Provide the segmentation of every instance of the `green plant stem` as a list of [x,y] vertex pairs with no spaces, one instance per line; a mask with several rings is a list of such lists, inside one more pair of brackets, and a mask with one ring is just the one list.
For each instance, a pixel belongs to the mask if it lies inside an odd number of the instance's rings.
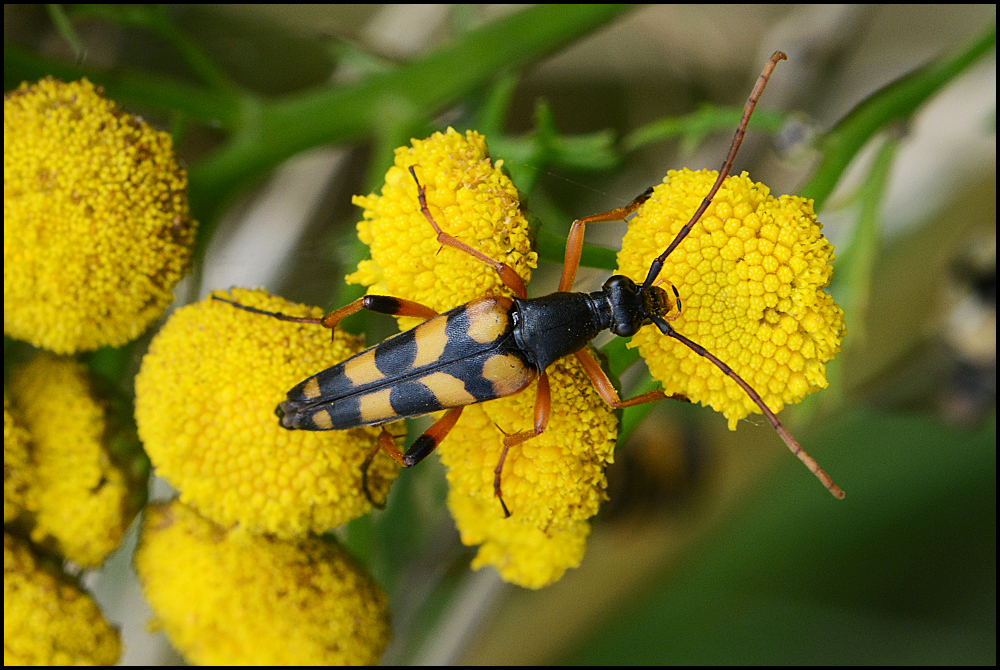
[[46,9],[49,17],[58,32],[66,41],[72,50],[76,58],[80,59],[85,52],[85,48],[71,21],[64,10],[63,6],[59,4],[46,4]]
[[851,240],[839,259],[838,272],[844,292],[838,297],[845,313],[845,322],[852,324],[852,338],[858,338],[858,345],[864,337],[864,317],[870,293],[873,269],[878,258],[881,241],[882,207],[893,163],[900,144],[900,137],[888,137],[875,157],[870,170],[858,194],[860,212]]
[[74,16],[96,18],[146,30],[156,35],[176,50],[183,60],[202,82],[219,91],[236,90],[236,86],[204,52],[201,48],[177,28],[165,5],[110,5],[90,4],[77,6],[74,11]]
[[802,192],[803,196],[814,200],[815,208],[819,210],[838,182],[842,174],[863,146],[886,124],[895,121],[908,122],[917,109],[971,64],[996,46],[996,29],[995,24],[981,36],[956,54],[940,58],[887,85],[864,100],[823,137],[819,144],[823,159],[815,174]]
[[448,102],[493,77],[499,70],[526,64],[560,48],[617,16],[624,8],[617,6],[537,6],[467,34],[440,50],[395,71],[373,76],[357,84],[317,90],[265,103],[245,98],[240,107],[240,125],[229,143],[191,171],[191,201],[203,219],[210,218],[242,188],[294,154],[314,146],[375,136],[383,123],[400,123],[407,118],[425,118]]
[[[49,75],[68,82],[85,78],[104,87],[107,97],[119,103],[129,103],[186,114],[190,120],[225,129],[236,128],[240,119],[239,98],[230,92],[211,89],[178,81],[167,76],[131,70],[105,71],[52,60],[10,45],[4,45],[5,89],[15,88],[20,81],[37,80]],[[10,75],[15,81],[6,80]]]
[[837,258],[837,282],[834,296],[843,309],[848,330],[841,355],[826,364],[828,387],[824,393],[808,396],[798,405],[795,412],[795,420],[801,423],[809,423],[817,413],[830,414],[843,404],[845,395],[844,352],[848,349],[861,349],[865,339],[865,317],[872,288],[872,278],[881,250],[882,208],[894,160],[899,149],[901,133],[896,132],[886,139],[876,155],[866,178],[858,193],[860,208],[857,222],[845,249]]
[[[659,119],[634,130],[621,141],[624,151],[633,151],[647,145],[676,137],[683,137],[685,151],[690,152],[708,136],[716,132],[734,129],[741,120],[744,105],[720,107],[706,106],[692,113],[678,117],[671,117]],[[784,113],[759,108],[751,119],[748,129],[770,133],[774,133],[781,129],[786,117]]]

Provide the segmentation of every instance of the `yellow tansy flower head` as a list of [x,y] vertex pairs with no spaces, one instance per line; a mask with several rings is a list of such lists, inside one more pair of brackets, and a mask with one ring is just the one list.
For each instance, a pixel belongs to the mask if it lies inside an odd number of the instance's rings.
[[386,596],[374,581],[334,544],[312,537],[288,540],[252,534],[240,528],[225,529],[201,517],[180,502],[148,507],[134,563],[148,600],[171,641],[189,663],[200,665],[353,665],[377,663],[390,634]]
[[[158,473],[181,491],[181,499],[212,520],[226,527],[237,524],[255,532],[266,532],[288,537],[310,532],[326,532],[372,509],[362,489],[361,464],[376,442],[379,429],[361,428],[345,431],[290,431],[280,427],[274,412],[289,387],[363,349],[361,339],[338,331],[332,343],[330,330],[314,324],[293,323],[249,312],[216,300],[208,300],[176,310],[154,339],[136,379],[136,417],[140,436]],[[260,291],[236,289],[221,295],[249,307],[300,317],[322,317],[321,310],[293,304]],[[389,458],[380,455],[369,468],[369,483],[376,500],[382,499],[398,468]]]
[[[716,355],[752,386],[774,412],[826,386],[825,365],[838,352],[845,329],[843,311],[824,290],[832,275],[833,247],[822,234],[810,200],[795,196],[773,197],[765,185],[753,182],[744,174],[727,178],[699,222],[666,260],[658,280],[670,282],[679,292],[683,306],[672,327]],[[716,171],[671,171],[630,223],[618,257],[620,273],[642,283],[653,259],[665,249],[693,214],[717,177]],[[747,394],[717,367],[675,339],[664,336],[654,327],[646,326],[632,340],[667,394],[681,394],[725,414],[731,429],[750,412],[761,412]]]
[[105,407],[95,394],[84,365],[43,352],[11,374],[10,398],[32,441],[32,494],[35,516],[31,534],[32,540],[83,566],[98,566],[118,545],[124,532],[144,500],[144,481],[134,480],[123,468],[112,462],[106,440],[109,433]]
[[172,301],[172,288],[187,270],[196,226],[191,218],[187,197],[187,177],[174,154],[170,136],[125,113],[86,80],[69,83],[46,79],[7,94],[4,102],[4,333],[61,354],[124,344],[141,334]]
[[109,625],[92,599],[67,577],[42,566],[26,543],[4,533],[4,665],[114,665],[120,656],[121,644],[117,630]]
[[[491,163],[485,138],[472,130],[463,135],[449,128],[446,133],[437,133],[425,140],[412,140],[412,147],[396,148],[395,164],[387,173],[382,195],[355,196],[354,203],[364,208],[364,219],[358,224],[359,238],[371,248],[371,260],[360,261],[357,272],[347,277],[347,282],[367,285],[369,294],[389,295],[416,301],[441,312],[486,295],[512,295],[492,268],[463,252],[437,243],[435,231],[420,211],[416,184],[408,168],[413,165],[426,194],[429,210],[441,229],[488,256],[508,264],[527,284],[538,257],[532,250],[527,221],[520,212],[518,191],[500,168],[503,162]],[[400,321],[401,328],[413,327],[420,321],[409,318]]]
[[605,467],[612,461],[617,433],[617,417],[599,396],[576,359],[568,356],[547,368],[551,389],[551,410],[547,431],[509,450],[502,472],[502,494],[512,516],[505,519],[499,502],[494,495],[494,472],[502,450],[504,435],[532,429],[537,384],[519,394],[466,408],[459,422],[439,448],[442,462],[449,468],[450,489],[448,503],[465,545],[482,544],[472,568],[493,565],[505,580],[529,588],[541,588],[559,579],[567,568],[577,567],[582,559],[589,530],[588,519],[596,514],[606,495]]

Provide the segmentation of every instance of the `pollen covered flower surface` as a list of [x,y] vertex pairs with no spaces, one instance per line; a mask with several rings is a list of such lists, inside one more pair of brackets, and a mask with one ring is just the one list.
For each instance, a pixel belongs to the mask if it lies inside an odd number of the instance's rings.
[[[657,280],[671,283],[680,293],[682,308],[671,326],[721,359],[756,390],[774,413],[827,386],[825,365],[838,352],[845,330],[843,311],[824,290],[832,275],[833,247],[822,234],[810,200],[796,196],[773,197],[765,185],[753,182],[745,175],[727,178],[699,222],[666,260]],[[715,171],[671,171],[631,221],[619,255],[619,271],[641,283],[653,259],[664,250],[688,222],[718,176]],[[633,337],[630,346],[638,346],[654,378],[660,380],[667,395],[679,393],[725,414],[731,429],[750,412],[761,412],[747,394],[717,367],[675,339],[663,335],[654,327],[646,327]]]
[[42,564],[26,542],[4,533],[4,665],[112,665],[118,661],[121,651],[121,644],[117,630],[109,625],[92,599],[69,578]]
[[31,438],[31,510],[34,514],[31,540],[86,567],[99,565],[118,545],[141,502],[124,471],[111,461],[105,440],[109,430],[105,409],[94,393],[84,366],[71,360],[42,352],[11,373],[10,399]]
[[136,571],[160,626],[189,663],[200,665],[355,665],[377,663],[390,635],[387,599],[381,588],[334,543],[311,537],[288,540],[250,533],[239,527],[225,529],[201,517],[176,500],[169,504],[148,507],[135,560]]
[[[369,286],[368,293],[411,299],[441,312],[486,295],[512,295],[491,267],[463,252],[438,243],[434,229],[420,211],[417,186],[408,168],[413,166],[426,194],[429,211],[443,231],[492,258],[507,263],[527,283],[538,256],[531,248],[528,225],[520,210],[518,191],[500,168],[502,161],[491,163],[485,138],[472,130],[463,135],[450,128],[425,140],[412,140],[412,146],[396,148],[395,164],[387,173],[381,195],[355,196],[354,203],[364,208],[364,218],[358,225],[359,238],[371,248],[371,259],[360,262],[357,270],[346,281]],[[400,328],[412,328],[420,321],[409,317],[400,319]]]
[[[315,324],[290,323],[210,299],[175,311],[153,341],[136,379],[136,417],[139,433],[156,471],[182,492],[180,499],[225,528],[237,523],[249,531],[273,533],[285,537],[330,530],[372,509],[361,487],[361,464],[376,442],[379,429],[361,428],[344,431],[290,431],[280,427],[274,412],[289,387],[363,349],[359,338],[338,331],[332,344],[330,330]],[[260,291],[236,289],[221,295],[246,306],[293,316],[320,317],[321,310],[293,304]],[[382,500],[398,468],[388,457],[378,456],[368,471],[373,495]]]
[[45,79],[6,94],[4,104],[4,334],[61,354],[124,344],[141,334],[164,310],[172,299],[172,288],[187,270],[196,226],[190,215],[187,197],[187,177],[174,154],[170,136],[125,113],[86,80],[68,83]]
[[466,408],[457,425],[439,447],[442,462],[449,468],[448,477],[450,484],[448,503],[465,545],[482,544],[472,566],[493,565],[506,581],[530,588],[541,588],[559,579],[566,569],[580,565],[590,528],[588,519],[596,514],[606,495],[605,469],[612,460],[617,433],[617,417],[599,397],[576,358],[565,357],[548,368],[552,400],[548,428],[540,435],[509,449],[502,473],[502,494],[512,516],[505,519],[499,500],[494,495],[494,472],[502,450],[504,435],[532,429],[537,384],[516,395]]

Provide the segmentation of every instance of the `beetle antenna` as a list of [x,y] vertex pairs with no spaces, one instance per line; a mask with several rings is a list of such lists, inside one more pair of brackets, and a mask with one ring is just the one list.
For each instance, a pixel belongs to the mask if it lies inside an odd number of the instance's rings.
[[721,167],[717,179],[709,192],[690,220],[680,231],[664,252],[653,261],[648,274],[642,286],[642,290],[648,290],[659,273],[667,257],[680,244],[703,214],[710,204],[712,200],[731,170],[733,162],[743,140],[748,123],[756,105],[777,63],[781,60],[786,60],[787,56],[784,52],[776,51],[768,61],[758,79],[744,108],[742,117],[734,136],[728,155]]
[[296,317],[275,312],[267,311],[244,305],[234,301],[213,295],[212,299],[226,303],[248,312],[269,316],[280,320],[299,323],[305,323],[323,325],[323,318]]
[[715,365],[738,384],[758,406],[769,422],[789,448],[836,498],[841,499],[846,495],[843,490],[833,482],[831,477],[819,467],[818,463],[802,449],[797,442],[784,427],[776,416],[764,402],[760,395],[730,367],[717,357],[700,345],[674,330],[667,321],[661,317],[653,315],[652,320],[662,333],[678,340],[699,355],[706,358]]

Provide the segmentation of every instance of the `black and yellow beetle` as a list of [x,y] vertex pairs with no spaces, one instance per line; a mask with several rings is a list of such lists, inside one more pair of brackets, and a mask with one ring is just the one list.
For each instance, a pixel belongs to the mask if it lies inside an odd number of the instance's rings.
[[799,446],[753,388],[717,357],[672,328],[668,314],[681,303],[675,288],[674,298],[654,283],[666,259],[705,212],[731,168],[753,110],[774,67],[786,55],[777,51],[766,65],[749,98],[728,155],[711,190],[692,217],[662,254],[654,260],[642,285],[622,275],[611,276],[599,291],[588,293],[571,292],[578,267],[587,223],[624,220],[652,195],[651,188],[624,207],[580,219],[571,225],[558,292],[538,298],[528,298],[523,281],[509,266],[491,258],[442,231],[428,209],[425,192],[412,165],[409,169],[417,185],[421,212],[434,229],[440,244],[458,249],[493,267],[515,297],[483,297],[440,314],[417,302],[385,296],[368,295],[319,319],[289,317],[232,303],[237,307],[291,321],[317,323],[332,329],[343,318],[362,309],[399,316],[418,316],[428,320],[309,378],[292,388],[276,410],[283,428],[307,430],[337,430],[372,425],[448,410],[402,454],[387,430],[383,429],[377,449],[365,460],[364,471],[380,449],[404,467],[412,467],[428,456],[452,429],[465,406],[511,395],[538,379],[533,430],[507,435],[495,470],[494,491],[508,517],[509,512],[502,499],[501,474],[508,449],[545,431],[550,413],[550,391],[546,368],[559,358],[574,354],[604,401],[615,409],[666,398],[664,391],[656,390],[622,401],[586,345],[605,329],[626,338],[650,323],[715,364],[749,395],[789,447],[838,499],[845,494]]

